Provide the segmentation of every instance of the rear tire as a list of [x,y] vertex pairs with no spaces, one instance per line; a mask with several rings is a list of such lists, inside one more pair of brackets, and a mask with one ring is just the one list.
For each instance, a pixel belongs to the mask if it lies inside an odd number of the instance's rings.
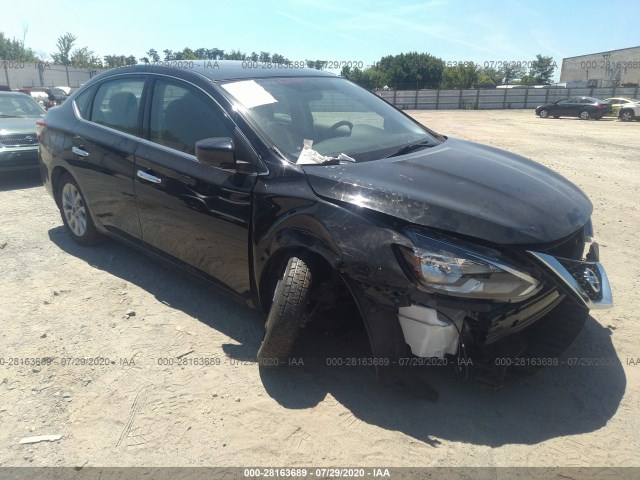
[[583,120],[589,120],[590,116],[591,117],[589,112],[585,110],[583,111],[581,111],[579,115],[579,118]]
[[305,261],[298,257],[290,257],[282,277],[277,283],[274,294],[273,302],[269,312],[265,327],[265,336],[257,354],[259,365],[270,368],[274,368],[286,364],[300,329],[305,309],[308,302],[312,278],[311,270]]
[[67,172],[60,177],[57,189],[57,201],[64,225],[67,231],[73,240],[79,244],[84,245],[91,245],[97,243],[100,239],[100,235],[96,228],[88,208],[84,197],[76,181]]

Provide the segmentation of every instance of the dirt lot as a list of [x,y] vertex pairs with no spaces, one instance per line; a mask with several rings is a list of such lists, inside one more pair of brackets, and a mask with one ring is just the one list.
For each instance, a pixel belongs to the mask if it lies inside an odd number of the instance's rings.
[[[601,248],[601,257],[612,283],[616,308],[594,313],[566,356],[608,365],[552,368],[497,392],[475,383],[457,383],[449,370],[433,370],[430,384],[440,393],[437,403],[414,397],[410,389],[379,387],[370,369],[336,369],[317,363],[266,373],[244,358],[254,356],[262,336],[262,317],[133,250],[111,241],[94,248],[78,248],[65,233],[55,205],[35,176],[0,176],[0,358],[0,466],[517,466],[640,466],[640,411],[637,292],[640,288],[640,122],[557,120],[540,120],[530,111],[408,112],[438,132],[500,147],[531,158],[561,173],[584,189],[594,203],[594,225]],[[324,337],[298,348],[328,348],[346,358],[351,341],[361,345],[363,338]],[[107,365],[62,364],[64,358],[109,358]],[[20,445],[22,437],[61,434],[59,441]],[[23,359],[57,357],[54,365],[26,365]],[[211,365],[177,365],[177,359],[206,359]]]

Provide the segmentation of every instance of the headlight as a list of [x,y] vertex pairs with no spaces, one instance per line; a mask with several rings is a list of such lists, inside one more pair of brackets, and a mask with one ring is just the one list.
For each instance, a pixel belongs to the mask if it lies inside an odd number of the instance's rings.
[[437,240],[414,234],[412,240],[419,245],[412,249],[402,248],[400,250],[407,261],[421,288],[437,293],[470,298],[494,300],[508,302],[517,302],[525,299],[538,292],[542,286],[540,281],[499,259],[492,258]]

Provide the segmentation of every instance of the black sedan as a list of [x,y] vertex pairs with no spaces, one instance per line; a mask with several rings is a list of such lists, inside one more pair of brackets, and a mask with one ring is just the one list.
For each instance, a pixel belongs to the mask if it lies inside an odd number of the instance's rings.
[[[399,365],[398,359],[422,357],[486,361],[525,354],[528,339],[551,338],[546,353],[563,344],[557,338],[577,325],[576,335],[591,309],[612,306],[611,292],[591,229],[592,204],[578,187],[538,163],[498,149],[438,135],[359,86],[329,73],[286,66],[255,70],[250,62],[184,62],[183,68],[150,65],[113,69],[92,79],[60,106],[49,110],[42,126],[40,155],[43,182],[58,204],[65,227],[76,242],[87,245],[106,234],[179,266],[264,312],[266,319],[265,336],[256,358],[263,367],[285,364],[301,325],[326,318],[363,319],[373,353],[367,365]],[[335,311],[355,312],[340,318]]]
[[535,109],[535,113],[541,118],[548,118],[550,117],[559,118],[563,116],[577,117],[584,120],[593,119],[599,120],[605,115],[611,114],[611,104],[592,97],[570,97],[548,104],[539,106]]

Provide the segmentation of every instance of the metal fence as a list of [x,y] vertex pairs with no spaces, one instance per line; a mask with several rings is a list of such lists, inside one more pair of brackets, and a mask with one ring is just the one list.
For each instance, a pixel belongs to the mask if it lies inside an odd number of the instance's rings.
[[530,88],[488,89],[436,90],[374,90],[375,93],[397,107],[404,110],[469,109],[475,110],[484,109],[525,109],[534,108],[539,105],[574,96],[588,96],[601,99],[613,97],[622,97],[639,98],[639,87],[635,87],[577,88]]
[[77,87],[99,73],[107,69],[76,68],[69,66],[51,64],[44,62],[26,62],[15,60],[4,60],[0,59],[0,85],[6,85],[13,89],[28,87],[41,87],[64,86]]

